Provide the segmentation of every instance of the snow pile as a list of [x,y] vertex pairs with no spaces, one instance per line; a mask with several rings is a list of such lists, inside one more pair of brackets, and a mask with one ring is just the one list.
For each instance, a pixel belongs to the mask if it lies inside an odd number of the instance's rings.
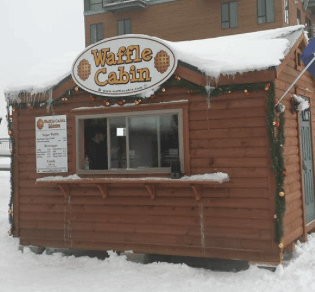
[[299,103],[298,107],[298,111],[301,112],[309,108],[310,106],[309,101],[306,100],[300,96],[294,94],[292,95],[295,100]]
[[66,181],[71,180],[81,180],[81,178],[76,174],[72,175],[70,175],[66,177],[60,176],[49,176],[38,179],[35,181],[59,181],[68,180]]
[[216,172],[218,173],[208,173],[199,175],[185,176],[180,179],[183,180],[189,180],[206,181],[214,181],[222,183],[225,182],[229,181],[229,177],[228,174],[220,172]]
[[278,104],[279,111],[283,113],[285,112],[285,107],[280,101]]

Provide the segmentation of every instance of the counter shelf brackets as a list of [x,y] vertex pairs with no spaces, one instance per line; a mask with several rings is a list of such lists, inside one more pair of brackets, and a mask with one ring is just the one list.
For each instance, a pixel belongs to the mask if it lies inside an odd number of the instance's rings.
[[132,185],[143,186],[148,192],[150,199],[154,200],[158,192],[157,192],[159,185],[165,186],[169,186],[173,188],[177,188],[182,187],[190,188],[193,196],[195,197],[196,201],[200,201],[202,197],[202,187],[216,187],[222,185],[222,183],[216,181],[202,180],[187,180],[177,179],[179,180],[160,178],[149,179],[125,178],[101,178],[89,179],[81,178],[83,179],[69,180],[65,179],[53,180],[37,180],[36,184],[40,185],[51,186],[57,186],[61,190],[67,200],[70,195],[71,189],[73,187],[87,186],[88,185],[96,187],[100,192],[103,199],[108,198],[109,194],[109,186],[112,188],[117,188],[123,185]]

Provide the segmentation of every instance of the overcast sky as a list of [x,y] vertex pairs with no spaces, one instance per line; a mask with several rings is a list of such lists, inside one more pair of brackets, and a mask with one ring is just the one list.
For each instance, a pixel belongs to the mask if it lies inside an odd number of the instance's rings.
[[[3,118],[6,114],[3,90],[6,86],[14,86],[27,72],[32,67],[48,58],[55,57],[64,53],[83,50],[84,46],[84,29],[83,0],[56,0],[52,1],[44,0],[1,0],[0,34],[1,40],[0,53],[0,114]],[[4,132],[3,127],[5,123],[1,123],[0,136]]]

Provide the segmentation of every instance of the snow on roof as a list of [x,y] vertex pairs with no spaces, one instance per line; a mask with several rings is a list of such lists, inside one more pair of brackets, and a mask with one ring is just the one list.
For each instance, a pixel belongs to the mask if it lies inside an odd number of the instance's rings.
[[220,37],[200,40],[177,42],[167,42],[175,51],[179,60],[194,66],[207,75],[216,78],[221,75],[233,75],[237,73],[242,73],[256,70],[258,71],[267,69],[271,67],[280,65],[282,61],[290,49],[301,35],[304,29],[302,25],[288,27],[275,29],[229,36]]
[[[175,52],[179,60],[195,67],[210,77],[217,78],[221,75],[233,75],[237,73],[242,73],[255,70],[264,70],[271,67],[279,65],[293,45],[302,34],[304,30],[304,25],[302,25],[288,27],[229,36],[190,41],[172,42],[161,40],[167,43]],[[6,100],[17,100],[18,94],[22,91],[27,92],[31,95],[41,92],[45,92],[52,88],[70,74],[71,66],[79,52],[75,53],[69,53],[54,59],[49,59],[35,67],[24,77],[22,82],[17,82],[17,86],[5,88]]]
[[29,95],[34,95],[38,93],[42,93],[47,91],[52,88],[65,78],[69,76],[71,71],[71,67],[74,60],[80,52],[72,52],[63,54],[63,55],[52,58],[48,58],[45,62],[39,64],[33,67],[24,75],[22,80],[15,81],[16,86],[9,86],[4,89],[5,95],[7,100],[13,100],[17,99],[19,93],[23,91],[29,93]]

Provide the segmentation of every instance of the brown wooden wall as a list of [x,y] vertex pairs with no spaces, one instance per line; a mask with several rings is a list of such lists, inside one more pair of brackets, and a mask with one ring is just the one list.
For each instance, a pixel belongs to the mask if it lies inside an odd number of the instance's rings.
[[144,34],[158,37],[166,40],[175,41],[201,39],[256,31],[277,28],[289,25],[296,25],[297,8],[301,10],[302,24],[305,24],[305,15],[314,23],[315,19],[302,8],[300,1],[290,0],[290,11],[289,9],[290,24],[285,24],[284,19],[283,4],[284,0],[275,0],[275,22],[263,24],[258,24],[257,19],[257,13],[256,0],[238,0],[238,28],[221,29],[221,3],[230,1],[226,0],[193,0],[181,0],[179,1],[147,6],[144,10],[133,10],[128,12],[118,13],[103,13],[85,16],[85,30],[86,46],[90,45],[90,24],[103,23],[104,34],[104,38],[112,37],[118,35],[117,21],[121,19],[131,19],[132,27],[132,33],[137,34]]
[[[133,250],[139,252],[249,260],[256,261],[279,262],[279,251],[274,243],[273,219],[274,209],[274,191],[272,182],[274,175],[271,169],[266,124],[266,108],[267,94],[265,90],[250,93],[249,97],[243,92],[231,92],[213,100],[209,109],[205,97],[187,94],[185,90],[180,88],[173,88],[159,95],[154,102],[182,99],[189,99],[188,125],[184,133],[189,133],[190,141],[189,149],[185,149],[185,158],[190,157],[190,174],[199,174],[213,172],[227,172],[231,181],[214,187],[203,187],[201,200],[197,201],[189,187],[175,188],[171,186],[157,185],[155,200],[150,199],[147,191],[143,186],[109,185],[108,198],[103,199],[99,190],[93,186],[74,187],[70,192],[70,199],[65,199],[60,189],[55,186],[40,186],[35,184],[35,179],[46,175],[36,174],[35,163],[35,117],[49,115],[44,108],[24,109],[15,111],[14,124],[14,132],[18,139],[17,157],[15,171],[19,179],[16,183],[14,216],[17,229],[15,235],[19,237],[22,245],[95,249]],[[91,104],[89,96],[79,93],[70,98],[67,103],[55,105],[54,110],[55,115],[67,114],[68,122],[68,153],[69,173],[64,176],[75,173],[74,123],[75,113],[70,111],[73,107],[96,106],[98,102]],[[103,112],[120,111],[120,108],[105,108]]]
[[[286,246],[300,237],[306,238],[306,232],[311,229],[305,227],[304,216],[304,206],[303,183],[303,179],[301,167],[301,153],[299,121],[299,113],[292,113],[292,95],[296,94],[305,96],[309,98],[312,106],[311,113],[313,117],[314,113],[314,93],[315,91],[314,80],[310,73],[306,72],[285,97],[282,102],[285,106],[285,135],[286,139],[284,147],[284,161],[287,174],[284,183],[286,206],[286,210],[284,218],[284,234],[283,241]],[[275,83],[276,93],[278,100],[293,82],[299,74],[304,68],[303,63],[298,67],[296,52],[301,53],[306,45],[302,42],[294,47],[291,52],[286,58],[284,63],[280,67],[278,77]],[[312,119],[312,127],[313,149],[315,150],[314,144],[315,138],[315,128],[314,119]]]

